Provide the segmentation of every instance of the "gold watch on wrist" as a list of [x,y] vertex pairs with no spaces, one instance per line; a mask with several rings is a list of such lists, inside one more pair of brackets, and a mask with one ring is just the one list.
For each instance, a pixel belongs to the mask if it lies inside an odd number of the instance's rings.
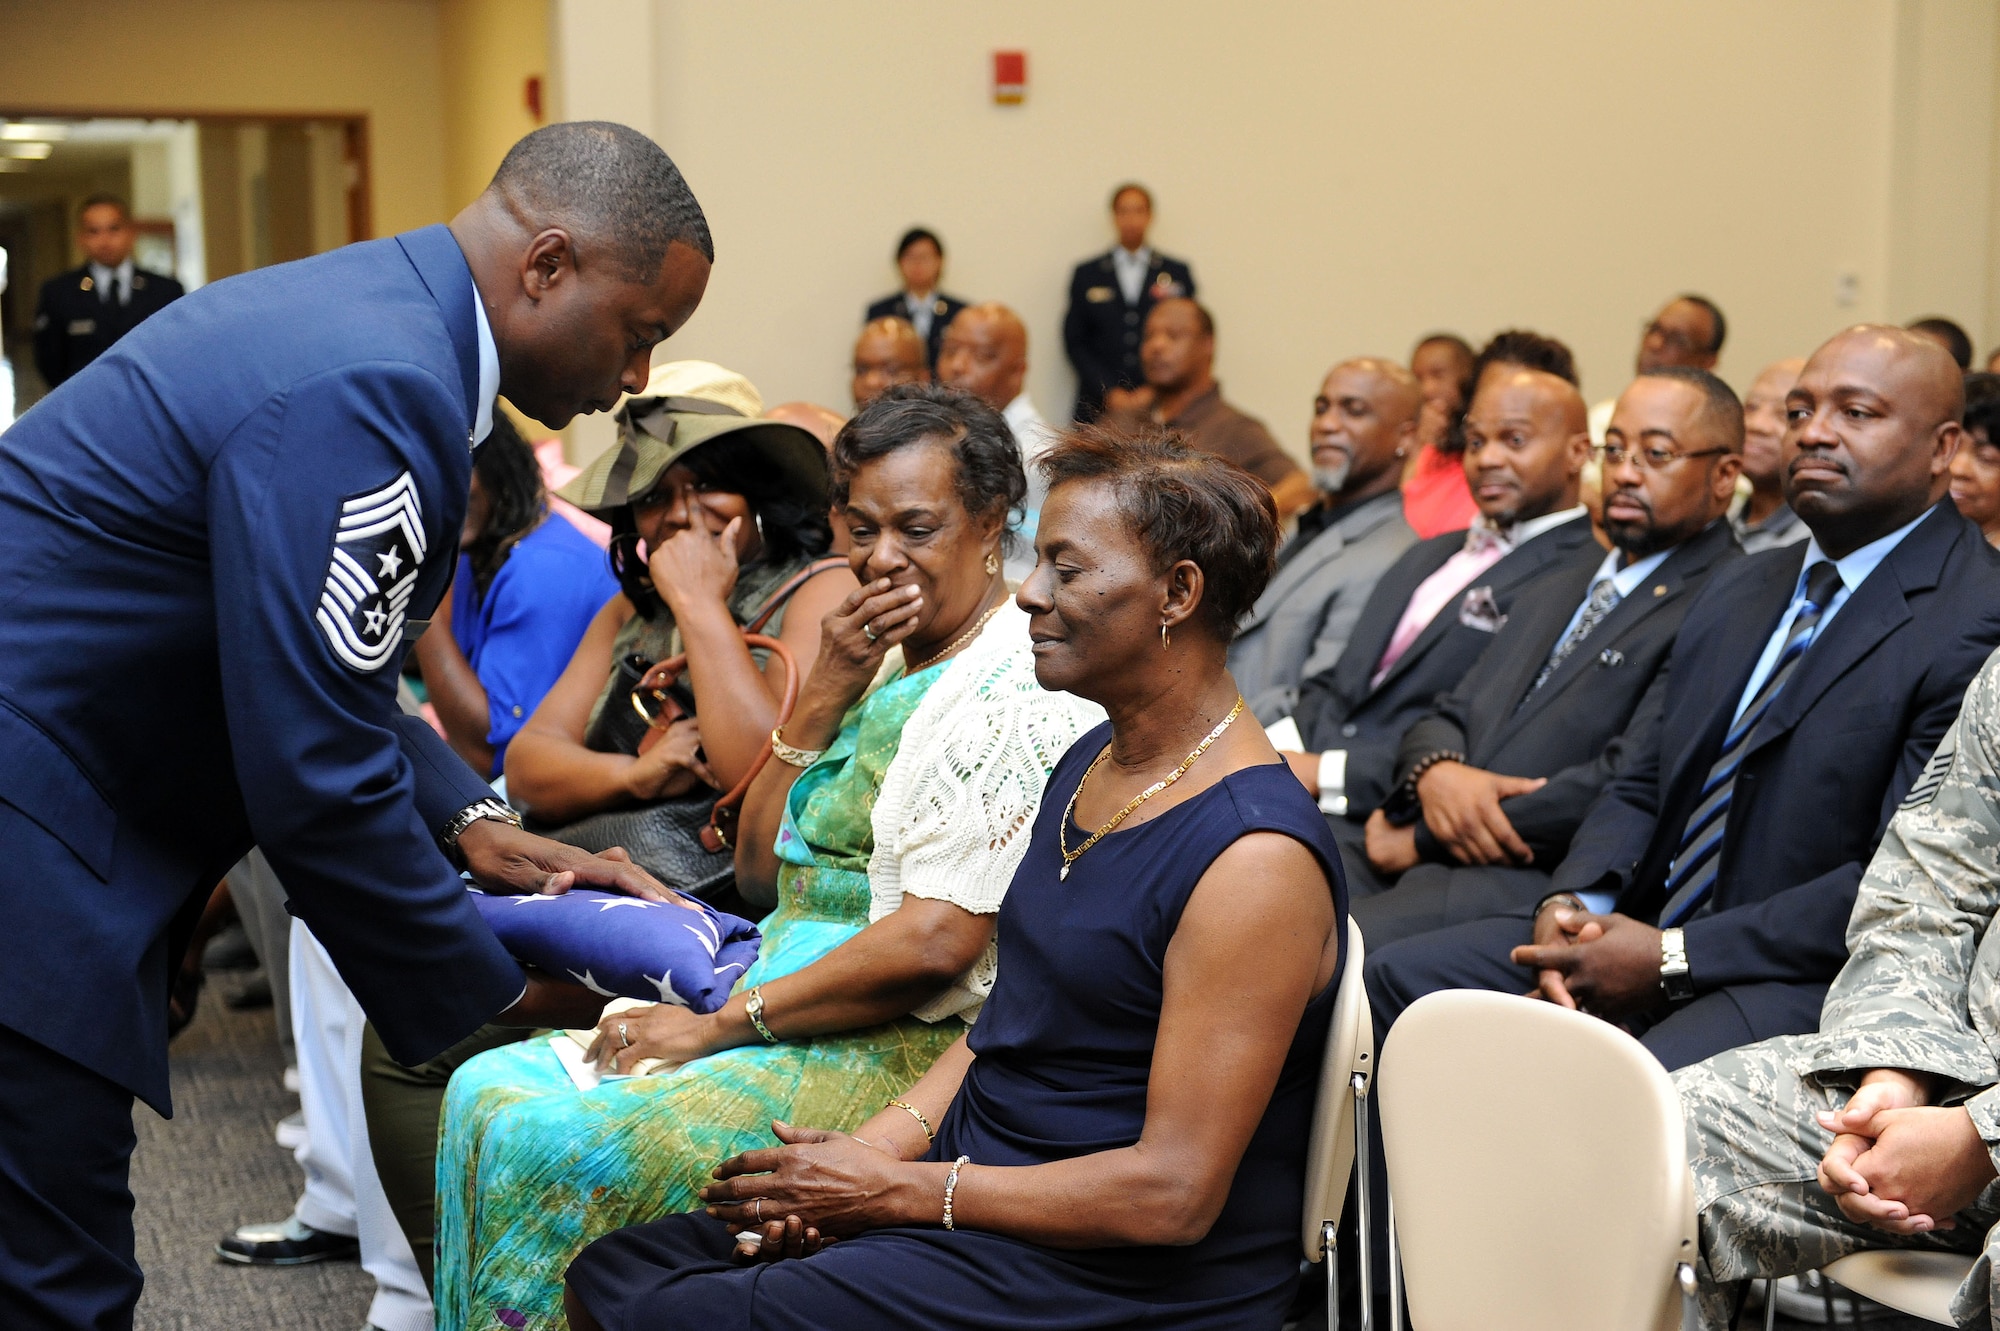
[[1661,954],[1660,982],[1666,998],[1671,1003],[1683,1003],[1695,997],[1686,950],[1683,929],[1676,927],[1661,930]]

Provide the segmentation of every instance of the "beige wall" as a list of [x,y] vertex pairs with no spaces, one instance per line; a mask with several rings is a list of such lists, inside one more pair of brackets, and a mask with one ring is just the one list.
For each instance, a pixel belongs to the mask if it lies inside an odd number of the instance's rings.
[[447,214],[455,214],[483,190],[509,148],[537,126],[525,102],[525,83],[531,77],[547,78],[550,28],[548,0],[440,0],[439,15],[446,168],[445,203]]
[[204,0],[199,4],[168,4],[153,0],[0,0],[0,108],[43,112],[286,113],[359,113],[369,117],[373,231],[379,236],[441,220],[447,205],[438,0]]
[[[1405,355],[1415,337],[1442,326],[1477,340],[1510,323],[1561,335],[1578,351],[1589,396],[1609,396],[1624,385],[1641,322],[1667,294],[1693,288],[1716,298],[1732,321],[1722,369],[1740,387],[1769,359],[1804,352],[1847,321],[1946,311],[1985,344],[2000,335],[1993,264],[1995,14],[1986,0],[1694,0],[1666,7],[1546,0],[1472,6],[1449,0],[1220,6],[1195,0],[1039,0],[942,10],[918,0],[878,0],[863,9],[759,0],[716,6],[658,0],[558,0],[558,70],[569,114],[602,114],[603,84],[655,80],[651,130],[679,161],[710,214],[720,254],[705,304],[666,354],[715,358],[750,373],[770,400],[802,396],[847,406],[845,358],[864,302],[894,289],[893,238],[913,222],[936,226],[949,245],[948,290],[1013,303],[1031,325],[1034,393],[1046,413],[1066,412],[1073,390],[1058,334],[1068,267],[1110,244],[1104,194],[1119,178],[1143,179],[1159,195],[1158,244],[1191,260],[1220,327],[1219,371],[1231,395],[1301,449],[1309,397],[1329,362],[1362,351]],[[1026,48],[1032,82],[1023,107],[990,103],[990,51]],[[1854,275],[1855,302],[1836,302],[1841,275]],[[631,49],[650,30],[651,70]]]

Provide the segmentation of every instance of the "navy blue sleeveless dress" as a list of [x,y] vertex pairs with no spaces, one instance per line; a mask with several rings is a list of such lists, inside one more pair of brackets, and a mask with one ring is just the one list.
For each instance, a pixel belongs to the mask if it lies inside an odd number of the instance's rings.
[[[870,1231],[806,1259],[745,1267],[731,1261],[732,1240],[720,1222],[693,1212],[620,1231],[589,1245],[568,1270],[571,1286],[608,1331],[806,1330],[963,1327],[1056,1331],[1132,1326],[1197,1331],[1280,1326],[1296,1279],[1306,1147],[1337,974],[1304,1012],[1271,1102],[1246,1151],[1223,1210],[1208,1236],[1192,1246],[1055,1250],[999,1235],[936,1225]],[[1220,853],[1248,832],[1273,831],[1292,836],[1316,853],[1331,884],[1343,937],[1347,905],[1338,852],[1316,804],[1282,763],[1243,769],[1154,819],[1113,833],[1076,861],[1062,882],[1056,824],[1089,763],[1110,739],[1108,723],[1080,739],[1052,772],[1030,845],[998,916],[1000,975],[968,1039],[977,1057],[943,1121],[929,1159],[1002,1166],[1033,1165],[1131,1145],[1142,1132],[1167,950],[1190,892]],[[1070,845],[1085,835],[1070,824]]]

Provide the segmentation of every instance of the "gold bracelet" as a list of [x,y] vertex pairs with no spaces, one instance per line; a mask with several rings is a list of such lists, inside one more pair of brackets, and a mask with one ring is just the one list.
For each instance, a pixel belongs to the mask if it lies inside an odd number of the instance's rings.
[[802,770],[809,768],[823,755],[824,750],[808,750],[796,748],[784,742],[781,736],[782,726],[774,728],[771,734],[771,747],[773,756],[786,764]]
[[746,1015],[756,1031],[766,1043],[774,1045],[780,1043],[779,1037],[775,1036],[762,1019],[764,1001],[761,991],[761,985],[750,988],[746,998]]
[[894,1107],[904,1110],[918,1121],[929,1142],[935,1143],[935,1134],[929,1121],[925,1115],[913,1105],[901,1099],[892,1099],[887,1101],[885,1107]]

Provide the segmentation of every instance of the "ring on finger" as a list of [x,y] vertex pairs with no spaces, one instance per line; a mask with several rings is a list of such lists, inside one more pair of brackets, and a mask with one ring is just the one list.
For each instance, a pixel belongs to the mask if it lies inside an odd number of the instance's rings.
[[753,1206],[753,1213],[757,1223],[760,1225],[763,1223],[761,1210],[763,1198],[754,1199]]
[[616,1029],[621,1042],[621,1048],[630,1048],[633,1043],[629,1036],[626,1022],[620,1021],[617,1025]]
[[862,628],[863,635],[868,641],[872,643],[878,640],[878,633],[872,628],[872,623],[868,621],[864,621]]

